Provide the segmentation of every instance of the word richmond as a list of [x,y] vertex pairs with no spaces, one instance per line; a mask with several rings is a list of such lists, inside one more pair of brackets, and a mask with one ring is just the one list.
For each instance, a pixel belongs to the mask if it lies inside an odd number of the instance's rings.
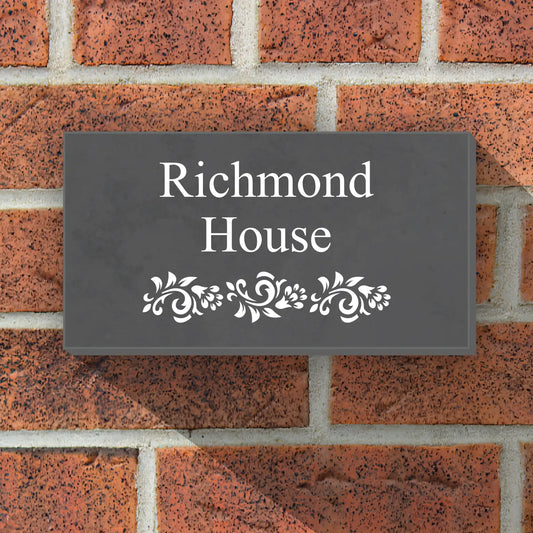
[[[204,165],[203,161],[197,162],[199,172],[190,177],[186,165],[180,162],[162,162],[164,183],[162,198],[223,198],[343,198],[352,197],[360,199],[373,197],[371,190],[370,161],[362,162],[363,170],[347,178],[341,172],[327,173],[320,176],[311,172],[306,172],[297,177],[288,172],[265,172],[255,175],[240,171],[240,161],[231,162],[232,173],[217,172],[208,177],[201,170]],[[205,226],[205,245],[201,252],[237,252],[239,248],[246,253],[253,253],[263,248],[273,253],[283,253],[288,252],[301,253],[310,250],[321,253],[327,252],[331,245],[331,232],[322,226],[311,230],[305,227],[285,228],[260,228],[248,227],[237,229],[238,222],[237,217],[227,216],[219,218],[206,216],[201,218]],[[213,231],[216,223],[217,231]]]

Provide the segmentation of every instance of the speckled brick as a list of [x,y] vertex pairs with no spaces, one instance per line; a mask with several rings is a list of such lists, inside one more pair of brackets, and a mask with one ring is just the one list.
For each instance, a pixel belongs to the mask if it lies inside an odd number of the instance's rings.
[[533,301],[533,206],[527,206],[524,221],[524,242],[522,254],[522,276],[521,285],[522,299],[526,301]]
[[533,323],[478,325],[477,330],[477,348],[475,356],[342,356],[334,358],[332,380],[331,419],[333,424],[533,424],[533,405],[531,401],[533,354],[531,348],[533,340]]
[[477,206],[476,219],[476,226],[477,256],[476,265],[477,269],[476,278],[476,297],[477,303],[484,302],[490,300],[490,295],[494,279],[494,270],[496,246],[496,233],[497,207],[489,205],[482,205]]
[[482,531],[486,533],[499,531],[499,446],[476,445],[460,447],[324,446],[277,446],[162,449],[158,451],[158,521],[160,533],[200,532],[237,533],[268,531],[283,533],[335,533],[400,531],[449,532]]
[[385,0],[381,2],[340,0],[321,0],[317,2],[310,0],[262,0],[260,4],[260,55],[263,62],[277,61],[286,62],[417,62],[421,41],[421,0]]
[[533,5],[531,0],[441,0],[441,21],[439,43],[440,59],[446,61],[498,62],[529,63],[533,61]]
[[531,148],[533,141],[533,121],[529,112],[533,105],[533,84],[436,84],[432,85],[378,85],[343,87],[339,88],[338,129],[345,131],[467,131],[473,134],[477,142],[477,184],[502,185],[533,185],[533,152]]
[[524,443],[522,446],[522,460],[525,472],[525,481],[522,494],[523,498],[522,507],[523,514],[522,519],[522,533],[533,533],[533,443]]
[[88,532],[130,533],[136,530],[136,491],[135,487],[136,457],[132,452],[87,450],[81,451],[67,451],[21,450],[17,451],[1,451],[0,456],[0,530],[11,533],[69,532],[74,533]]
[[48,61],[48,34],[46,18],[46,0],[0,0],[0,66],[46,66]]
[[0,330],[0,430],[96,429],[124,429],[175,428],[194,429],[216,427],[295,427],[308,425],[308,369],[306,357],[219,356],[199,357],[189,356],[75,357],[63,352],[61,330]]
[[109,85],[95,86],[12,87],[0,89],[0,131],[0,188],[58,187],[62,186],[62,131],[211,131],[216,130],[249,131],[306,131],[314,129],[314,121],[316,89],[312,87],[290,86],[252,86],[210,85],[188,86],[140,85],[136,86]]
[[205,64],[231,64],[230,39],[230,30],[232,18],[232,0],[207,0],[201,1],[165,0],[139,0],[134,2],[119,0],[74,0],[75,8],[75,25],[74,56],[75,61],[88,65],[111,64],[171,64],[182,63]]
[[35,210],[18,210],[0,211],[0,312],[38,311],[47,312],[62,310],[62,211],[57,209],[37,209]]

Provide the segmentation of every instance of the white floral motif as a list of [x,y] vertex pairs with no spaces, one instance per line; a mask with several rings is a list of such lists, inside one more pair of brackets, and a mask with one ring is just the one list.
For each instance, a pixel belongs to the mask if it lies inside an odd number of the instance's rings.
[[239,307],[234,316],[238,318],[243,318],[249,311],[252,323],[257,322],[262,315],[271,318],[280,318],[281,316],[277,311],[290,308],[299,309],[303,308],[303,303],[307,298],[304,288],[297,284],[293,285],[287,284],[287,280],[283,279],[276,281],[274,276],[267,272],[261,272],[256,276],[257,280],[254,288],[255,296],[250,296],[244,279],[239,279],[235,283],[229,282],[225,282],[229,291],[226,296],[229,301],[235,300],[239,302]]
[[385,307],[389,306],[390,295],[386,292],[388,287],[381,285],[375,288],[367,285],[361,285],[357,288],[361,294],[366,297],[369,307],[372,309],[377,308],[380,312]]
[[218,285],[205,286],[193,283],[197,278],[193,276],[185,277],[178,281],[177,276],[170,271],[164,288],[162,279],[156,276],[151,279],[155,286],[154,294],[146,293],[143,298],[145,304],[141,312],[146,313],[151,312],[156,316],[163,315],[163,307],[167,299],[171,300],[171,306],[174,322],[185,323],[194,316],[202,316],[205,311],[215,311],[223,304],[224,300],[238,302],[238,308],[233,315],[237,318],[243,318],[249,314],[252,323],[257,322],[261,317],[274,318],[281,318],[280,312],[287,309],[301,310],[310,304],[307,310],[311,313],[319,312],[323,317],[330,313],[332,304],[337,303],[341,321],[348,323],[354,322],[362,315],[370,315],[372,309],[381,311],[388,306],[391,298],[387,291],[387,286],[381,285],[376,287],[360,284],[364,277],[351,277],[346,279],[337,271],[331,284],[327,276],[317,278],[322,287],[322,293],[313,293],[309,299],[305,288],[299,284],[291,284],[285,279],[276,280],[275,276],[264,271],[257,274],[252,294],[248,291],[247,282],[242,278],[234,282],[226,282],[227,292],[223,294]]
[[336,298],[338,301],[338,305],[341,320],[346,323],[350,323],[356,320],[362,315],[370,315],[369,309],[376,309],[381,310],[389,305],[390,296],[387,292],[387,287],[383,285],[377,287],[373,287],[366,285],[358,285],[363,279],[363,277],[352,277],[345,280],[341,274],[336,271],[333,283],[331,285],[327,277],[320,277],[318,280],[322,286],[323,290],[321,295],[313,293],[310,300],[314,302],[310,309],[310,313],[318,311],[324,316],[328,315],[330,311],[330,306]]
[[167,282],[164,288],[162,279],[156,276],[151,279],[155,286],[155,294],[146,293],[143,298],[146,303],[143,308],[143,314],[151,311],[154,315],[159,316],[163,313],[163,305],[168,298],[171,297],[172,303],[173,319],[178,323],[184,323],[191,319],[193,315],[202,316],[204,311],[209,309],[213,311],[222,304],[223,297],[219,292],[219,287],[215,285],[207,287],[200,285],[191,285],[197,278],[193,276],[185,277],[178,281],[176,276],[172,272],[168,272]]

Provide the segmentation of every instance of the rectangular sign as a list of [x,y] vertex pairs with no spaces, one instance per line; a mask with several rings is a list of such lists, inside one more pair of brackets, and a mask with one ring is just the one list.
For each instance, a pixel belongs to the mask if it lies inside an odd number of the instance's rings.
[[64,348],[73,354],[475,354],[475,140],[468,133],[65,133],[64,141]]

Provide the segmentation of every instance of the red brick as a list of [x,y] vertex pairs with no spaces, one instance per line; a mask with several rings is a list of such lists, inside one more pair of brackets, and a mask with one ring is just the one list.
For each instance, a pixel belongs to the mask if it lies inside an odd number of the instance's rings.
[[39,209],[37,210],[18,210],[0,211],[0,312],[39,311],[43,312],[62,311],[62,211],[57,209]]
[[522,529],[523,533],[533,533],[533,443],[527,443],[522,445],[522,460],[524,464],[525,474],[525,481],[523,491],[523,510]]
[[417,62],[421,41],[421,0],[386,0],[382,2],[339,0],[322,0],[315,2],[308,0],[296,2],[292,0],[263,0],[260,5],[260,55],[263,62],[277,61],[286,62]]
[[48,61],[48,32],[46,18],[46,0],[0,0],[0,66],[46,66]]
[[219,356],[205,357],[142,356],[130,357],[75,357],[63,352],[61,330],[0,330],[0,372],[3,377],[0,381],[0,430],[93,429],[97,428],[116,429],[239,427],[285,427],[304,426],[308,424],[308,370],[306,357],[264,357],[260,356],[236,357]]
[[533,61],[533,8],[531,0],[441,0],[441,20],[439,44],[440,59],[446,61],[499,62],[528,63]]
[[436,84],[432,85],[380,85],[341,87],[339,91],[338,128],[343,131],[470,131],[477,140],[477,184],[502,185],[533,185],[533,152],[531,148],[533,141],[533,122],[527,110],[533,106],[533,84]]
[[0,89],[0,126],[2,133],[0,140],[0,188],[60,187],[62,183],[62,131],[208,131],[215,130],[250,131],[261,130],[284,131],[305,131],[313,129],[316,88],[298,87],[208,85],[186,86],[109,85],[95,86],[13,87]]
[[11,533],[20,532],[104,532],[115,533],[136,531],[136,491],[135,486],[136,458],[131,452],[117,451],[29,451],[4,451],[0,453],[0,490],[2,502],[0,508],[0,530]]
[[524,244],[522,254],[522,275],[521,289],[523,301],[533,301],[533,206],[528,206],[526,209],[526,215],[524,221]]
[[499,447],[488,445],[449,447],[327,446],[279,446],[165,449],[158,452],[158,521],[160,533],[198,532],[231,532],[274,531],[282,533],[322,533],[404,531],[442,532],[499,531]]
[[476,217],[477,249],[477,259],[476,263],[477,267],[476,299],[478,303],[490,300],[490,293],[493,285],[494,277],[494,270],[496,246],[496,234],[497,206],[481,205],[477,207]]
[[206,64],[231,64],[230,41],[230,30],[232,18],[232,0],[207,0],[200,2],[169,0],[125,2],[121,0],[75,0],[75,29],[74,58],[77,62],[89,65],[112,64],[170,64],[183,63]]
[[531,391],[533,387],[533,376],[530,370],[533,365],[533,323],[483,325],[477,326],[477,350],[475,356],[343,356],[334,358],[332,384],[331,417],[333,424],[533,424],[533,405],[531,401]]

